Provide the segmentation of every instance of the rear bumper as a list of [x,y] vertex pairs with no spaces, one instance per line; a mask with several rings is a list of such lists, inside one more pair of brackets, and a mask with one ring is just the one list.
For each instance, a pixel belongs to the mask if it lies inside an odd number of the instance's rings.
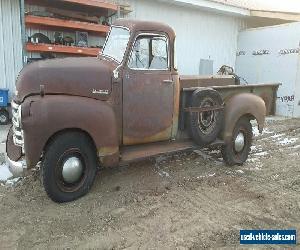
[[19,161],[15,161],[11,160],[6,154],[6,161],[8,165],[10,171],[13,175],[15,177],[19,177],[23,176],[24,173],[27,168],[26,162],[25,159],[20,159]]

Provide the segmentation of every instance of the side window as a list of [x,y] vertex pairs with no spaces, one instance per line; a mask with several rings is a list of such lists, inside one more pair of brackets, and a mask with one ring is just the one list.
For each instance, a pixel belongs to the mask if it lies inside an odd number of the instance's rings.
[[128,63],[129,68],[136,69],[149,69],[150,51],[149,47],[150,39],[146,37],[139,37],[136,41],[133,48],[130,60],[129,61],[129,65]]
[[128,67],[132,69],[151,70],[166,70],[169,68],[168,61],[169,63],[168,56],[168,39],[163,36],[139,36],[136,41],[133,47],[130,59],[128,65]]
[[150,69],[154,69],[163,70],[168,69],[168,48],[167,39],[164,37],[158,37],[160,38],[156,38],[152,39],[152,59],[150,65]]

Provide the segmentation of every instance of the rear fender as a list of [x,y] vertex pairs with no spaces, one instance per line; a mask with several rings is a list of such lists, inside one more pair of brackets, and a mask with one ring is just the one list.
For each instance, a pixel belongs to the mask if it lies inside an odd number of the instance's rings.
[[[93,99],[73,96],[52,95],[43,97],[34,97],[28,98],[22,106],[22,123],[24,131],[25,150],[25,154],[28,167],[32,167],[37,164],[45,147],[49,141],[55,134],[68,129],[75,129],[80,130],[88,134],[93,141],[98,153],[99,159],[111,156],[115,161],[119,161],[119,139],[116,119],[114,111],[110,104],[108,103]],[[114,164],[110,159],[109,164]]]
[[251,120],[256,119],[258,124],[258,128],[260,133],[263,131],[265,120],[266,112],[266,108],[265,103],[262,98],[253,94],[247,93],[242,93],[236,95],[225,101],[225,126],[223,136],[224,141],[227,142],[232,136],[233,131],[236,123],[241,117],[246,116]]

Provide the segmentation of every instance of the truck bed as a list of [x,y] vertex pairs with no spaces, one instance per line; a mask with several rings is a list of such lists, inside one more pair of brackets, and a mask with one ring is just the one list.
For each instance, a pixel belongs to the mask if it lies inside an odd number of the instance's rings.
[[187,107],[188,101],[193,91],[199,88],[204,87],[209,87],[218,91],[221,95],[224,101],[225,100],[235,94],[242,93],[252,93],[261,97],[265,101],[267,110],[267,115],[274,115],[276,110],[275,111],[277,96],[277,90],[281,84],[277,83],[255,84],[240,85],[236,80],[234,76],[215,75],[207,76],[188,76],[180,76],[181,96],[181,107]]
[[190,102],[192,93],[196,90],[200,88],[206,88],[208,87],[214,89],[220,93],[224,102],[233,95],[241,93],[252,93],[256,95],[261,97],[264,101],[266,105],[267,115],[275,115],[276,110],[277,90],[281,84],[277,83],[257,84],[240,85],[233,76],[222,76],[180,76],[180,85],[181,89],[180,102],[180,109],[179,124],[180,130],[184,130],[186,122],[186,115],[185,108],[190,107]]

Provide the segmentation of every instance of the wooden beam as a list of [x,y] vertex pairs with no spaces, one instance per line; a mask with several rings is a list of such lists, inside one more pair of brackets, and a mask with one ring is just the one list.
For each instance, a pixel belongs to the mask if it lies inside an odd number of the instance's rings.
[[53,27],[58,27],[65,30],[71,29],[74,30],[80,30],[103,34],[105,35],[109,30],[109,27],[107,26],[85,22],[74,21],[68,20],[59,19],[55,18],[43,17],[28,15],[25,18],[25,22],[27,26],[42,27],[48,26]]
[[100,48],[87,48],[83,47],[67,46],[60,45],[44,44],[39,44],[27,43],[26,46],[27,51],[32,52],[44,52],[61,53],[78,55],[93,56],[97,56],[101,50]]
[[101,8],[108,9],[113,11],[117,11],[118,10],[118,6],[114,4],[109,3],[97,0],[61,0],[59,1],[72,3],[88,6]]

